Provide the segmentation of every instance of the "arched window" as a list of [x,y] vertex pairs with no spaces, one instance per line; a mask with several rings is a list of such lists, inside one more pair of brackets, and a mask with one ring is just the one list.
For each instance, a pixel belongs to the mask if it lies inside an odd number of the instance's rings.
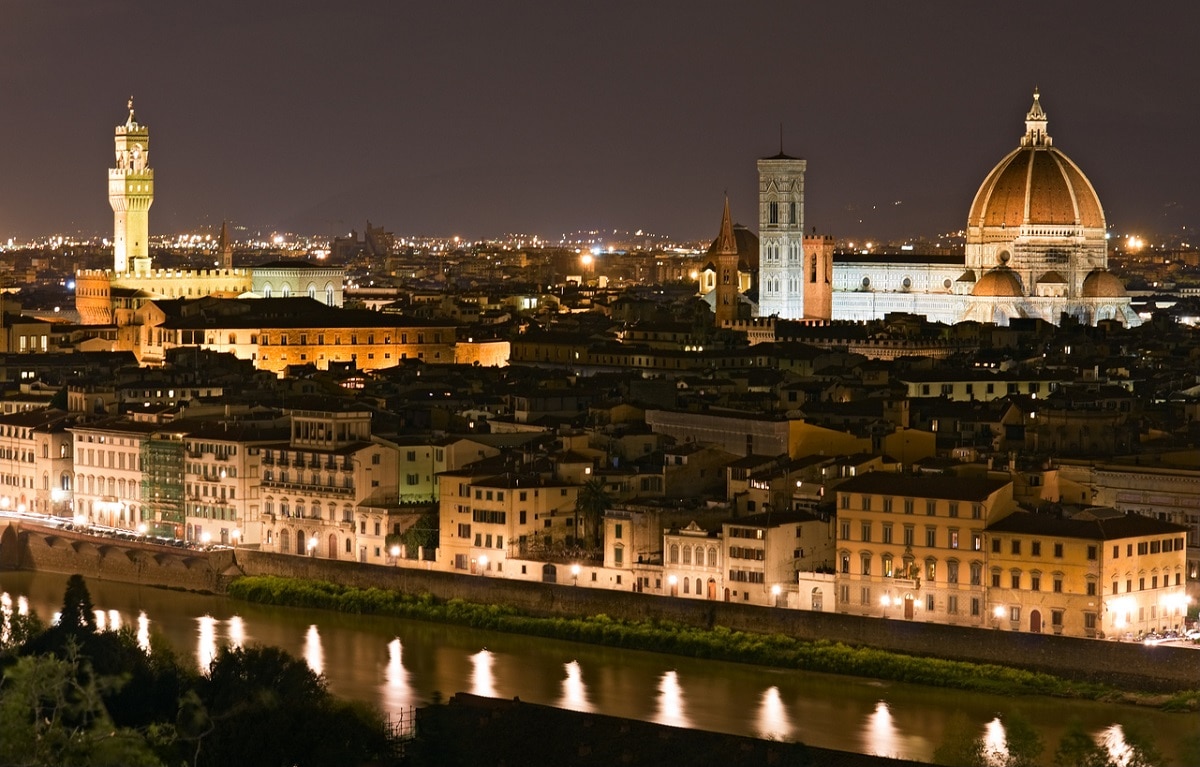
[[669,562],[672,564],[678,564],[679,560],[679,546],[676,544],[671,544],[669,551]]
[[272,287],[269,282],[263,285],[263,294],[266,299],[272,297]]
[[285,528],[280,531],[279,545],[281,553],[290,553],[290,532]]
[[691,564],[692,554],[692,548],[689,546],[684,546],[682,549],[682,564],[689,565]]
[[937,567],[937,563],[936,559],[930,558],[925,561],[925,576],[926,580],[932,582],[936,580]]
[[326,304],[332,306],[334,303],[334,290],[333,285],[330,283],[326,285],[325,292]]
[[310,283],[307,291],[308,297],[315,300],[316,298],[316,289],[315,285]]

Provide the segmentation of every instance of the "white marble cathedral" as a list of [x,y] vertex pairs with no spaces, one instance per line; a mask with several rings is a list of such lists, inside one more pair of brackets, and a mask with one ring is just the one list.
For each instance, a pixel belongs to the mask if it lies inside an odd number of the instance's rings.
[[871,320],[895,311],[921,314],[936,322],[980,321],[1006,325],[1014,318],[1040,318],[1058,325],[1064,314],[1088,324],[1113,318],[1131,326],[1141,324],[1119,279],[1107,271],[1106,226],[1102,207],[1093,185],[1074,162],[1054,146],[1047,130],[1047,118],[1036,91],[1020,144],[985,177],[969,210],[964,256],[906,260],[896,256],[847,256],[835,259],[832,266],[832,304],[829,310],[828,289],[822,285],[815,267],[804,260],[803,207],[805,161],[780,155],[758,161],[760,195],[759,286],[758,316],[793,319]]

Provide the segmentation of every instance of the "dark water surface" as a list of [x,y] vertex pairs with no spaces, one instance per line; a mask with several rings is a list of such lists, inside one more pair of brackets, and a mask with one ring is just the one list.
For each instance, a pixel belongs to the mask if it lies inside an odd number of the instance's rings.
[[[1168,756],[1178,752],[1179,739],[1197,727],[1195,715],[1171,714],[1134,707],[1043,698],[1011,698],[856,678],[686,658],[390,618],[346,615],[310,609],[261,606],[219,597],[90,580],[92,599],[105,626],[131,626],[145,643],[151,634],[162,635],[182,655],[203,669],[221,644],[266,644],[285,648],[325,675],[334,694],[371,703],[386,711],[398,711],[462,691],[699,729],[800,742],[821,747],[929,761],[953,717],[960,712],[1001,743],[1004,731],[995,717],[1017,711],[1036,726],[1047,746],[1042,759],[1048,764],[1068,723],[1075,718],[1098,737],[1120,738],[1121,726],[1136,723],[1153,733],[1155,745]],[[30,609],[49,622],[60,607],[67,576],[47,573],[0,573],[0,592],[7,609]]]

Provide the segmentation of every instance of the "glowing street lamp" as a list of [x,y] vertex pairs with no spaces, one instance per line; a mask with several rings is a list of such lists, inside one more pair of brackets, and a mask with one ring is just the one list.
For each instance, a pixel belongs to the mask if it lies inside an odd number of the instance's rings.
[[236,548],[240,540],[241,534],[241,530],[238,528],[234,528],[230,534],[233,546]]
[[779,606],[779,600],[781,593],[781,586],[778,584],[774,584],[771,588],[771,592],[774,604],[774,606]]
[[314,535],[308,539],[307,544],[307,549],[310,555],[315,557],[315,553],[318,543],[318,538]]
[[489,559],[487,555],[482,555],[478,558],[478,562],[481,574],[485,574],[489,563]]
[[672,574],[667,578],[670,589],[670,596],[677,596],[677,587],[678,579],[676,575]]
[[398,565],[398,561],[400,556],[400,545],[394,545],[390,547],[389,552],[391,558],[394,565]]
[[580,564],[573,564],[571,568],[571,573],[573,577],[574,581],[574,585],[578,586],[578,580],[581,570]]

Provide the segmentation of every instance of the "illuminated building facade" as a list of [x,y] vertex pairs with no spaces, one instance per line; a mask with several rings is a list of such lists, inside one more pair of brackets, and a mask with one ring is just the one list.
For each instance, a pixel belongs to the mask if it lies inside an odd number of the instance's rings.
[[1039,318],[1058,325],[1063,314],[1090,325],[1113,318],[1133,327],[1141,323],[1119,278],[1107,271],[1106,225],[1103,210],[1094,187],[1077,165],[1055,146],[1047,130],[1047,117],[1036,91],[1019,147],[1007,154],[985,178],[974,198],[968,215],[964,260],[951,257],[909,261],[902,257],[863,255],[839,259],[834,268],[833,319],[875,320],[895,311],[924,315],[930,320],[951,324],[967,320],[1007,325],[1012,318]]
[[262,275],[253,270],[232,268],[232,250],[223,226],[220,265],[205,269],[153,270],[149,249],[149,211],[154,199],[154,171],[149,164],[149,128],[137,120],[130,99],[127,121],[115,129],[115,167],[109,170],[109,201],[114,213],[114,260],[112,270],[80,270],[75,279],[76,307],[83,324],[128,326],[137,323],[137,311],[148,301],[165,298],[192,298],[214,296],[234,298],[245,295],[272,295],[275,290],[283,294],[306,295],[331,306],[341,306],[344,281],[343,269],[331,267],[317,267],[300,262],[277,262],[264,266]]

